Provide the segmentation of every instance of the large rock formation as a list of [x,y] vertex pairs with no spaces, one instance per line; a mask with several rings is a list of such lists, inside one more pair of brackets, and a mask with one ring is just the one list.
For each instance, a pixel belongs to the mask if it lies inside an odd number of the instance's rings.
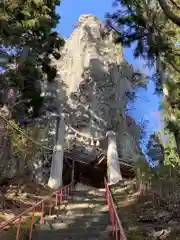
[[[92,160],[99,152],[95,146],[106,154],[108,146],[108,141],[105,134],[110,130],[116,133],[118,156],[127,161],[136,161],[139,159],[140,151],[137,143],[139,138],[139,130],[134,121],[126,113],[126,108],[128,101],[128,95],[134,92],[135,87],[133,67],[126,62],[123,58],[123,50],[121,46],[113,43],[115,33],[106,28],[94,15],[88,14],[80,17],[77,26],[66,43],[62,51],[60,60],[51,59],[57,70],[57,76],[54,82],[45,84],[44,87],[44,95],[45,101],[43,113],[43,117],[41,116],[38,121],[41,128],[44,129],[44,138],[41,142],[46,148],[37,144],[37,155],[35,152],[31,166],[31,171],[35,179],[38,181],[47,183],[50,171],[50,162],[53,146],[58,143],[55,134],[57,135],[56,117],[52,114],[58,115],[65,114],[66,132],[66,147],[72,149],[72,155],[79,154],[80,159],[83,150],[83,158],[87,160]],[[7,169],[7,157],[13,163],[15,162],[8,152],[4,155],[5,151],[2,149],[2,154],[0,167],[1,171],[0,179],[14,175],[14,172],[10,174],[15,168],[13,164]],[[4,137],[0,137],[0,146],[9,145],[4,141]],[[1,132],[6,133],[6,127],[1,120]],[[55,152],[53,159],[58,159]],[[24,167],[18,167],[20,170]],[[58,154],[63,155],[60,151]],[[46,135],[45,131],[49,132]]]
[[61,59],[57,61],[53,60],[58,72],[56,80],[59,98],[59,113],[63,112],[66,114],[67,134],[67,145],[75,144],[95,145],[100,143],[100,147],[106,151],[107,145],[106,132],[109,130],[116,132],[119,156],[128,160],[136,161],[139,157],[139,149],[137,144],[138,138],[138,133],[136,136],[132,135],[132,127],[136,133],[138,128],[133,124],[129,127],[129,121],[130,117],[126,115],[126,108],[128,100],[127,93],[132,93],[136,85],[133,80],[133,67],[126,62],[123,58],[123,50],[121,46],[113,44],[114,33],[107,28],[93,15],[87,14],[80,17],[78,21],[77,27],[66,42],[63,50]]

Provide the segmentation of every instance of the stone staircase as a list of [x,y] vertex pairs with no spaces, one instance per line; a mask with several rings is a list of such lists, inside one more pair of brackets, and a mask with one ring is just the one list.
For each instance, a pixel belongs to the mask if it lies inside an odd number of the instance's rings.
[[109,217],[108,206],[106,205],[105,194],[105,189],[99,189],[89,188],[83,189],[81,185],[80,187],[75,189],[71,197],[61,205],[57,207],[56,215],[45,216],[44,220],[44,224],[36,224],[33,233],[32,240],[62,240],[81,240],[85,239],[90,240],[103,240],[110,239],[109,232]]

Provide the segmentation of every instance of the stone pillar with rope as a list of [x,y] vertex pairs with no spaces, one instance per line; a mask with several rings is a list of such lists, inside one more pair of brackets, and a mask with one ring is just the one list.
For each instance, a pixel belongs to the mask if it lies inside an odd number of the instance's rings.
[[65,136],[65,115],[63,114],[61,114],[61,118],[59,124],[57,124],[57,130],[56,141],[56,145],[54,146],[52,159],[50,175],[48,183],[48,186],[53,189],[57,189],[63,186],[63,162],[64,154]]
[[108,181],[109,185],[115,184],[122,180],[122,175],[120,170],[120,166],[118,158],[117,144],[116,141],[116,135],[114,131],[108,131],[106,134],[106,136],[108,139],[107,160],[107,173]]

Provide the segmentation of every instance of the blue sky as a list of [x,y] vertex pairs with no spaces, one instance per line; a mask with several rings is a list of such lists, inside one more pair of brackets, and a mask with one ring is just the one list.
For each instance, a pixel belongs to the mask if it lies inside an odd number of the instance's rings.
[[[72,25],[77,23],[79,16],[83,14],[91,13],[97,16],[100,20],[104,20],[104,16],[106,12],[111,12],[115,9],[112,6],[113,0],[93,0],[89,1],[81,0],[71,1],[73,0],[63,0],[60,6],[57,10],[61,17],[61,21],[57,28],[57,30],[63,38],[68,38],[73,30],[73,26]],[[159,121],[156,114],[153,113],[158,112],[159,101],[158,97],[154,95],[154,85],[151,81],[148,85],[147,90],[142,89],[138,90],[137,95],[137,100],[134,105],[133,108],[130,112],[131,116],[133,116],[138,122],[142,119],[149,120],[149,124],[147,130],[148,135],[155,130],[160,126]],[[144,63],[140,60],[134,60],[132,52],[132,49],[125,49],[124,53],[127,60],[135,66],[145,70],[145,72],[149,72],[149,70],[144,68]]]

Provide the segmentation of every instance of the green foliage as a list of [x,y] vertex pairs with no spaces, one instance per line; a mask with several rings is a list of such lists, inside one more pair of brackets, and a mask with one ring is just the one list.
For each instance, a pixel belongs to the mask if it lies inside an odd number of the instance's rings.
[[11,139],[12,148],[14,156],[16,156],[19,160],[24,162],[26,164],[32,164],[33,160],[36,159],[38,152],[40,152],[43,150],[44,142],[41,147],[40,145],[36,144],[36,142],[40,143],[42,140],[46,138],[47,133],[47,129],[39,125],[34,126],[30,126],[25,129],[21,129],[18,124],[17,124],[12,120],[13,121],[9,121],[10,125],[8,125],[10,139]]
[[116,29],[119,34],[118,38],[116,40],[117,43],[120,42],[125,46],[131,46],[132,43],[136,43],[134,54],[135,57],[142,57],[149,61],[151,64],[155,61],[157,56],[162,53],[168,53],[168,57],[169,56],[173,57],[174,47],[174,41],[171,40],[177,35],[171,26],[169,28],[170,22],[161,9],[156,0],[153,5],[152,1],[139,0],[141,1],[122,0],[116,1],[118,9],[115,13],[111,14],[107,14],[108,22],[109,25]]
[[164,163],[167,165],[169,165],[175,167],[180,165],[180,161],[178,156],[176,148],[176,144],[173,136],[171,133],[168,133],[168,137],[167,141],[164,145],[164,149],[165,149],[164,153],[165,155],[165,159]]
[[[31,99],[34,107],[36,108],[35,104],[36,100],[40,102],[40,88],[37,81],[45,79],[46,74],[47,75],[47,79],[52,81],[56,75],[56,69],[51,65],[50,56],[51,55],[57,59],[60,57],[59,51],[61,46],[63,46],[64,42],[58,35],[57,32],[52,32],[61,18],[55,11],[56,6],[60,4],[59,0],[46,1],[38,0],[6,0],[0,2],[0,59],[4,59],[2,66],[4,70],[3,74],[1,74],[1,84],[8,85],[13,85],[17,87],[21,94],[21,99]],[[39,100],[37,100],[37,95],[39,95]],[[34,95],[36,99],[34,102]]]
[[[180,45],[178,44],[180,39],[179,32],[179,26],[175,20],[178,20],[178,4],[174,5],[175,1],[171,1],[172,6],[168,5],[166,0],[145,1],[145,0],[136,1],[128,0],[115,0],[117,10],[112,14],[107,14],[107,22],[110,27],[114,29],[118,37],[116,39],[116,43],[120,43],[124,46],[130,46],[133,44],[135,47],[134,52],[134,56],[144,58],[148,66],[154,66],[155,71],[152,79],[156,82],[156,89],[158,93],[163,94],[164,98],[162,106],[163,106],[163,113],[166,126],[170,134],[173,133],[176,143],[177,150],[180,158],[180,124],[179,126],[180,118],[180,113],[179,109],[180,103],[180,70],[179,66],[180,60]],[[162,91],[166,88],[168,94]],[[161,6],[163,2],[166,7]],[[168,146],[173,148],[172,152],[174,151],[174,147]],[[169,151],[167,151],[166,158]]]
[[140,159],[136,166],[136,170],[137,174],[136,174],[139,187],[143,194],[148,192],[156,196],[158,200],[162,200],[166,204],[168,200],[174,203],[178,201],[179,201],[179,196],[180,190],[179,186],[180,176],[179,172],[180,168],[179,164],[175,164],[174,166],[167,164],[162,165],[158,168],[152,168],[148,166],[147,162],[143,161],[145,160]]
[[144,139],[147,134],[147,128],[149,124],[149,121],[144,119],[141,119],[139,123],[138,124],[140,128],[140,140],[141,144],[144,144],[143,139],[144,141]]
[[147,145],[147,154],[148,156],[153,162],[158,161],[159,161],[160,164],[163,164],[164,160],[164,148],[161,141],[160,134],[156,133],[154,133],[150,135]]

